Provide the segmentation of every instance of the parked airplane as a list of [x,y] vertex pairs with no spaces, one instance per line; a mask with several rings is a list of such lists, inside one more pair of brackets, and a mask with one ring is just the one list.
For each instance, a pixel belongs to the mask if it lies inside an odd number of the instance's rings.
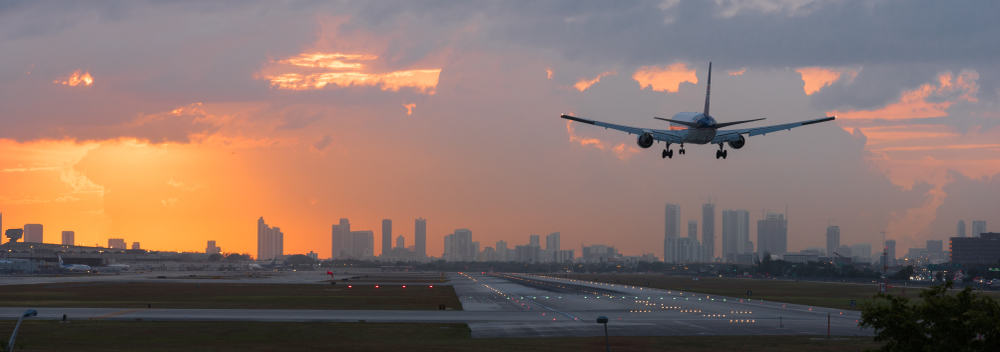
[[65,264],[62,260],[61,255],[57,255],[59,265],[62,270],[73,271],[79,271],[88,272],[93,269],[88,265],[82,264]]
[[649,148],[656,140],[665,142],[666,146],[662,153],[662,158],[672,158],[674,152],[669,148],[672,143],[680,144],[679,154],[685,154],[684,144],[719,144],[719,149],[716,153],[716,158],[725,159],[728,154],[724,147],[725,143],[734,149],[741,149],[747,143],[744,135],[751,136],[761,135],[802,126],[835,120],[835,116],[784,124],[752,128],[723,130],[719,128],[765,119],[761,118],[748,120],[718,123],[709,113],[711,80],[711,61],[709,65],[705,102],[703,112],[683,112],[675,114],[671,119],[656,117],[654,119],[670,122],[673,127],[681,126],[687,128],[678,130],[669,129],[665,130],[634,127],[603,122],[562,114],[562,118],[574,121],[618,130],[637,135],[637,144],[642,148]]

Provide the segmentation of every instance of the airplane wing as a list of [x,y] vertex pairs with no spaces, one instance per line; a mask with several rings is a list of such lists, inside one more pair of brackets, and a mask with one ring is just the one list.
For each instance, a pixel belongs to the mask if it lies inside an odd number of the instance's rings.
[[636,127],[614,124],[562,114],[561,118],[578,122],[621,131],[631,134],[639,135],[647,132],[651,134],[655,140],[663,141],[669,143],[679,143],[683,140],[682,131],[650,129],[645,129]]
[[793,128],[802,126],[835,120],[835,117],[826,117],[817,119],[802,121],[791,123],[760,127],[728,130],[721,130],[717,131],[716,135],[712,142],[714,144],[739,140],[741,135],[746,134],[749,136],[764,135],[768,133],[784,130],[789,130]]

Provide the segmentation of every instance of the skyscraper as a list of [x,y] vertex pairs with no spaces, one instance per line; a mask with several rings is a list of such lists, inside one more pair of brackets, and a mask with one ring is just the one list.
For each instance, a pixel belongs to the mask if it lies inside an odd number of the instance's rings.
[[[399,235],[396,239],[396,248],[405,249],[405,238],[401,235]],[[385,253],[382,254],[385,255]]]
[[351,231],[349,243],[350,243],[349,252],[347,257],[353,259],[365,259],[374,257],[374,232],[370,230],[365,230],[363,231]]
[[736,262],[736,256],[745,252],[749,244],[749,212],[745,210],[724,210],[722,213],[722,256],[729,262]]
[[758,242],[757,240],[758,254],[762,259],[765,254],[782,255],[787,253],[787,221],[783,214],[773,213],[768,213],[764,219],[758,220],[757,225]]
[[24,231],[24,242],[43,243],[43,226],[40,224],[26,224],[23,229]]
[[532,234],[530,235],[529,236],[529,246],[541,248],[540,243],[540,236],[536,234]]
[[423,258],[427,257],[426,250],[426,220],[422,218],[415,219],[414,242],[415,255],[419,258]]
[[61,244],[65,246],[73,246],[75,243],[75,235],[74,231],[62,231],[61,235],[62,239]]
[[510,257],[507,241],[501,240],[497,241],[495,245],[497,254],[497,261],[507,261],[511,259],[511,255]]
[[331,226],[331,255],[332,259],[346,259],[349,255],[351,236],[350,221],[346,218],[340,218],[339,223]]
[[[986,220],[972,220],[972,237],[979,237],[983,233],[987,232],[986,225]],[[27,230],[26,233],[26,239],[27,237]]]
[[265,222],[262,216],[257,221],[258,233],[257,232],[258,247],[257,260],[269,260],[280,259],[283,255],[283,234],[279,227],[271,227]]
[[392,245],[392,223],[391,219],[382,219],[382,242],[381,255],[384,256],[388,255],[391,251]]
[[966,225],[964,221],[965,220],[959,220],[957,224],[956,236],[959,237],[966,237]]
[[673,263],[677,261],[677,246],[676,239],[680,237],[680,209],[679,205],[667,203],[665,207],[664,228],[664,249],[663,260],[667,263]]
[[557,256],[559,255],[560,247],[560,232],[555,232],[546,236],[546,245],[545,252],[546,252],[544,261],[557,261]]
[[885,240],[885,249],[887,260],[887,266],[895,266],[896,250],[896,240]]
[[831,258],[836,256],[835,252],[840,248],[840,230],[839,226],[833,225],[829,225],[826,230],[826,246],[827,256],[831,257]]
[[687,237],[693,239],[697,241],[697,221],[695,220],[689,220],[688,225],[688,232]]
[[706,260],[710,262],[714,260],[715,238],[714,227],[715,223],[714,216],[715,205],[711,203],[705,203],[702,208],[702,241],[704,249],[704,256]]
[[445,247],[444,258],[448,261],[474,261],[476,253],[475,250],[475,245],[472,240],[472,235],[470,230],[466,229],[456,229],[454,233],[446,236],[444,240]]

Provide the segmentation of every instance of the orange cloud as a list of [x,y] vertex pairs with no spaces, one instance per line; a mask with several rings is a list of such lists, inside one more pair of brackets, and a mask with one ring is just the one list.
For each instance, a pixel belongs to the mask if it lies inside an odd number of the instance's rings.
[[65,79],[63,80],[57,80],[53,81],[54,84],[58,84],[72,87],[81,86],[90,86],[93,84],[94,80],[90,73],[86,71],[76,70]]
[[433,95],[439,80],[441,68],[416,69],[382,72],[370,72],[361,61],[372,61],[378,59],[376,55],[312,52],[273,62],[271,66],[266,68],[261,76],[269,81],[273,88],[289,90],[319,90],[331,86],[344,88],[357,86],[378,87],[384,91],[398,91],[404,88],[412,88],[421,93]]
[[410,103],[408,104],[403,104],[403,106],[406,110],[406,115],[408,116],[412,115],[413,109],[415,108],[416,104],[414,103]]
[[581,79],[574,84],[574,88],[581,92],[585,91],[587,89],[593,85],[599,82],[601,78],[606,76],[613,75],[616,73],[613,71],[604,72],[599,74],[592,79]]
[[665,67],[645,66],[640,68],[633,74],[632,78],[639,83],[640,89],[646,89],[647,87],[654,91],[669,92],[674,93],[678,91],[681,83],[688,82],[694,84],[698,84],[698,79],[695,70],[687,67],[686,63],[675,63]]
[[546,73],[547,79],[551,80],[553,76],[553,72],[551,68],[546,68]]
[[747,70],[747,69],[748,68],[744,67],[738,70],[732,70],[727,72],[729,76],[740,76],[744,74]]
[[832,111],[827,113],[843,119],[880,119],[889,120],[942,117],[948,115],[947,110],[950,106],[959,101],[977,102],[975,95],[978,91],[977,81],[980,75],[975,71],[963,71],[955,78],[951,72],[942,73],[938,77],[938,84],[928,83],[915,89],[903,92],[899,101],[887,105],[880,109],[868,110]]
[[858,70],[854,69],[817,67],[804,67],[794,70],[799,73],[804,83],[803,90],[807,96],[818,92],[824,88],[831,85],[842,78],[846,73],[852,80],[858,75]]
[[567,133],[571,142],[577,143],[583,146],[590,146],[602,150],[611,150],[619,159],[624,160],[639,152],[639,148],[622,143],[619,144],[613,147],[609,147],[609,145],[600,139],[581,137],[575,134],[575,131],[571,121],[566,121],[566,125]]

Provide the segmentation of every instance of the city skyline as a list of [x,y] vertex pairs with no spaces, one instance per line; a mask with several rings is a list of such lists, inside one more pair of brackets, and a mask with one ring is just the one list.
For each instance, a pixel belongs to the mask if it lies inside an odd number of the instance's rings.
[[[6,56],[0,68],[4,128],[0,130],[0,201],[6,229],[44,223],[48,243],[62,230],[75,230],[77,243],[101,243],[118,233],[151,248],[200,251],[209,237],[233,251],[254,253],[253,225],[244,220],[264,214],[283,226],[288,253],[318,249],[324,257],[332,216],[351,218],[359,227],[378,232],[380,219],[407,220],[419,216],[430,219],[426,253],[440,253],[444,244],[435,239],[457,228],[470,228],[485,244],[527,233],[563,232],[565,246],[614,238],[619,252],[638,253],[660,247],[663,202],[679,203],[690,221],[706,198],[718,202],[718,209],[789,209],[788,248],[822,247],[822,232],[831,219],[841,226],[843,243],[855,243],[885,230],[903,249],[952,235],[959,219],[999,223],[996,201],[1000,196],[1000,90],[993,45],[993,3],[882,3],[870,6],[838,2],[779,2],[771,6],[739,6],[729,2],[639,2],[623,4],[465,4],[461,5],[341,3],[294,7],[251,2],[208,10],[194,4],[131,3],[118,6],[53,6],[27,1],[1,10],[6,31],[0,45]],[[834,122],[748,140],[745,147],[722,162],[711,158],[713,149],[696,148],[666,164],[656,153],[640,153],[634,138],[566,124],[562,112],[656,129],[666,125],[651,118],[703,104],[707,61],[714,64],[712,113],[721,122],[764,117],[769,125],[837,114]],[[936,30],[928,41],[912,41],[914,21]],[[821,36],[814,23],[838,23],[836,35]],[[177,30],[177,17],[190,22]],[[198,28],[218,29],[209,36]],[[364,77],[346,82],[335,77]]]

